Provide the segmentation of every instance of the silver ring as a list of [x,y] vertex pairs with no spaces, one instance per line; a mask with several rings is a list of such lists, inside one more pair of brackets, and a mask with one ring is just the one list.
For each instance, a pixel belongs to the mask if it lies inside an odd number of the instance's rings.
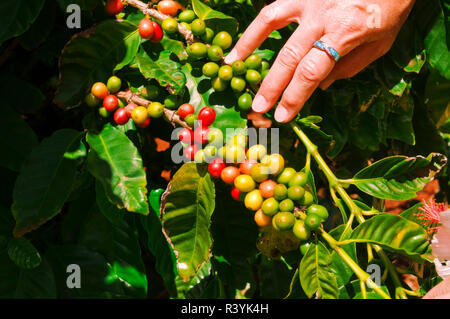
[[323,41],[319,40],[315,42],[313,46],[323,51],[324,51],[333,58],[336,62],[340,59],[340,55],[338,54],[336,50],[329,46],[324,43]]

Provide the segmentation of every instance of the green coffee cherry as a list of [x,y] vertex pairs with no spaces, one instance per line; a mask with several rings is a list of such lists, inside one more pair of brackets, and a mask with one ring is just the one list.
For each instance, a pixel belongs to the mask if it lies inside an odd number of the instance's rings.
[[202,40],[206,43],[211,43],[211,42],[213,39],[214,35],[214,31],[210,28],[207,27],[204,34],[201,37]]
[[252,54],[245,60],[245,64],[248,69],[252,69],[257,70],[261,67],[262,62],[262,58],[258,55],[256,54]]
[[105,107],[100,107],[98,110],[99,115],[104,118],[108,118],[110,114],[111,113],[104,108]]
[[277,183],[283,184],[287,185],[290,180],[294,175],[296,173],[295,169],[294,169],[290,167],[286,167],[277,178]]
[[229,82],[227,81],[222,80],[220,77],[215,77],[215,78],[211,80],[211,84],[214,90],[220,92],[224,91],[227,89]]
[[86,96],[85,101],[85,103],[90,107],[95,107],[99,105],[100,101],[100,100],[91,93],[90,93]]
[[268,70],[270,67],[270,65],[268,61],[264,60],[262,60],[260,69],[258,70],[261,72],[265,70]]
[[121,86],[121,79],[116,76],[112,76],[108,79],[107,83],[107,87],[109,92],[113,94],[118,92],[120,90]]
[[278,229],[282,231],[291,229],[294,226],[295,222],[295,218],[293,214],[289,212],[279,212],[273,217],[274,221],[275,224]]
[[305,191],[304,197],[298,201],[300,205],[305,206],[309,206],[314,203],[314,198],[312,194],[308,191]]
[[243,93],[238,99],[238,105],[239,109],[243,111],[247,111],[251,109],[252,105],[252,98],[250,94],[248,93]]
[[287,199],[282,200],[279,205],[279,210],[283,212],[292,212],[294,208],[294,203],[291,199],[287,198]]
[[290,180],[288,185],[291,186],[305,186],[307,182],[307,175],[303,172],[297,172]]
[[192,33],[196,36],[200,36],[203,35],[206,31],[206,25],[204,21],[199,19],[196,19],[192,21],[191,25],[191,29]]
[[261,81],[261,75],[258,71],[250,69],[248,70],[247,71],[245,77],[246,81],[250,84],[256,85],[260,83]]
[[316,204],[313,204],[309,206],[306,211],[307,214],[315,214],[319,216],[322,220],[326,220],[328,217],[329,216],[328,211],[324,206]]
[[304,197],[305,191],[303,187],[299,186],[292,186],[288,188],[288,198],[289,198],[295,201],[299,201]]
[[[299,240],[304,241],[308,240],[309,239],[311,234],[310,229],[306,228],[305,224],[303,220],[296,220],[295,222],[292,230],[294,234]],[[301,244],[300,249],[303,255],[305,254],[307,249],[310,246],[303,247],[303,251],[302,249],[302,245]]]
[[264,79],[269,72],[269,69],[265,69],[267,70],[263,70],[261,73],[261,80],[265,80]]
[[322,220],[321,217],[313,213],[309,214],[308,214],[304,221],[306,228],[313,231],[319,228],[321,224]]
[[192,10],[185,10],[181,12],[178,17],[181,22],[191,23],[196,17],[195,12]]
[[221,79],[224,81],[229,81],[231,80],[233,76],[232,67],[228,65],[224,65],[219,68],[219,70],[218,75],[220,79]]
[[195,114],[190,114],[186,116],[185,119],[186,124],[188,124],[190,126],[194,126],[195,122],[197,119],[197,115]]
[[200,42],[195,42],[188,47],[187,52],[189,56],[195,59],[201,59],[207,56],[207,49],[206,45]]
[[217,76],[217,75],[219,71],[219,65],[213,62],[207,62],[209,63],[205,63],[202,68],[202,73],[206,76],[211,78]]
[[276,198],[270,197],[272,198],[267,198],[263,203],[261,207],[262,211],[265,215],[272,216],[279,212],[279,204],[277,200],[274,199]]
[[213,45],[209,47],[207,52],[208,58],[212,61],[219,61],[222,59],[223,55],[223,51],[221,47],[214,45]]
[[212,44],[220,46],[223,50],[225,50],[232,46],[232,39],[231,35],[228,32],[224,31],[220,31],[213,39]]
[[169,34],[175,33],[178,29],[178,23],[176,19],[170,17],[163,20],[162,25],[161,25],[163,30]]
[[246,86],[246,83],[244,79],[239,77],[233,77],[231,80],[230,85],[233,90],[237,92],[241,92],[245,90]]
[[191,30],[191,25],[189,23],[183,22],[181,22],[179,23],[181,27],[182,25],[185,29],[190,30]]
[[238,75],[243,75],[246,73],[247,69],[247,68],[244,61],[240,60],[237,60],[232,63],[233,74]]
[[287,187],[283,184],[277,184],[274,189],[274,198],[280,201],[280,200],[284,200],[287,196]]

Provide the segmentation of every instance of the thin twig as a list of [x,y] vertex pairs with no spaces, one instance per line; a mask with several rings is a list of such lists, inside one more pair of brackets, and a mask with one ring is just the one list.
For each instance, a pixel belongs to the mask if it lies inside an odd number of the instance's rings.
[[[121,91],[117,93],[117,97],[123,99],[128,103],[134,103],[141,106],[148,107],[152,102],[141,97],[138,93],[134,93],[131,91]],[[183,127],[188,128],[192,128],[186,122],[182,120],[176,112],[176,111],[165,108],[164,109],[164,115],[175,127],[175,123]]]

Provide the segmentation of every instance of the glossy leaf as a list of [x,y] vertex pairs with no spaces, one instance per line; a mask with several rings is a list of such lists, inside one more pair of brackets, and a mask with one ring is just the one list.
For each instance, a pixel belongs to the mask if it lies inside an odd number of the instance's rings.
[[322,299],[336,299],[339,295],[337,283],[336,279],[331,270],[331,255],[327,248],[320,241],[316,244],[313,242],[300,262],[299,273],[301,285],[306,295],[310,298],[315,294]]
[[426,184],[431,181],[446,163],[446,157],[437,153],[432,153],[427,158],[420,156],[413,157],[399,156],[391,156],[378,161],[358,172],[350,182],[356,186],[362,191],[377,198],[397,200],[406,200],[415,197],[417,192],[423,189]]
[[211,229],[213,240],[213,254],[225,258],[230,268],[231,274],[230,282],[225,282],[237,289],[244,289],[248,282],[253,282],[253,271],[248,259],[257,252],[256,244],[258,235],[256,224],[253,219],[253,215],[247,211],[242,202],[238,202],[230,199],[230,194],[221,189],[217,189],[216,198],[216,207],[213,215]]
[[439,18],[436,22],[433,27],[428,34],[425,39],[425,47],[427,51],[430,65],[440,72],[443,77],[450,79],[450,52],[447,46],[446,37],[446,33],[443,14],[441,14]]
[[97,134],[89,131],[86,139],[91,148],[88,155],[88,169],[102,184],[109,200],[119,208],[124,208],[131,212],[144,214],[148,214],[149,210],[147,199],[147,181],[141,157],[133,143],[129,140],[127,136],[118,129],[108,124]]
[[39,266],[41,262],[41,257],[39,253],[32,243],[22,236],[21,238],[15,238],[10,240],[8,244],[8,254],[11,260],[19,267],[25,269],[31,269],[35,268]]
[[35,22],[31,26],[19,39],[20,44],[27,50],[31,50],[37,47],[45,41],[49,36],[51,31],[54,26],[56,14],[56,7],[54,1],[46,1],[44,6]]
[[0,127],[0,134],[5,137],[0,140],[0,147],[3,153],[0,159],[0,165],[14,171],[19,171],[24,161],[28,159],[32,149],[38,144],[37,136],[27,123],[21,118],[19,114],[14,111],[7,105],[2,106],[4,123]]
[[206,25],[214,30],[215,34],[221,31],[227,31],[233,36],[237,33],[237,22],[235,18],[228,16],[221,12],[214,10],[201,1],[199,0],[192,0],[192,6],[194,11],[199,19],[205,21]]
[[105,81],[110,77],[113,70],[118,70],[129,64],[134,58],[138,49],[140,41],[140,36],[136,25],[127,21],[120,22],[112,20],[107,20],[100,23],[95,30],[90,30],[75,37],[67,44],[62,53],[60,64],[60,83],[55,98],[55,103],[62,105],[67,108],[75,106],[79,104],[83,101],[92,84],[99,81]]
[[194,275],[202,264],[209,259],[212,242],[211,234],[209,230],[211,221],[211,217],[215,207],[214,196],[215,198],[215,188],[210,176],[205,167],[198,166],[192,162],[183,165],[174,175],[162,199],[162,212],[163,230],[172,246],[177,258],[177,264],[178,274],[186,281]]
[[374,243],[383,246],[392,251],[411,256],[417,256],[423,253],[427,250],[429,244],[427,239],[427,235],[424,229],[419,225],[400,216],[391,214],[380,214],[382,215],[377,215],[357,226],[348,240],[348,242],[359,242]]
[[20,35],[26,31],[38,16],[44,4],[45,0],[37,0],[33,1],[23,0],[3,0],[0,4],[0,46],[5,41],[9,39]]
[[144,53],[136,57],[139,69],[144,76],[148,79],[156,79],[161,86],[166,86],[175,94],[181,94],[186,83],[186,78],[184,74],[181,70],[181,64],[171,59],[171,52],[166,50],[160,52],[159,56],[155,59]]
[[27,162],[23,166],[14,186],[12,212],[16,222],[14,231],[14,235],[18,237],[25,233],[37,228],[53,217],[58,213],[69,196],[71,191],[71,186],[74,182],[77,174],[78,159],[74,159],[70,156],[66,156],[79,149],[81,144],[82,133],[71,129],[63,129],[55,132],[52,136],[45,139],[36,147],[33,150]]

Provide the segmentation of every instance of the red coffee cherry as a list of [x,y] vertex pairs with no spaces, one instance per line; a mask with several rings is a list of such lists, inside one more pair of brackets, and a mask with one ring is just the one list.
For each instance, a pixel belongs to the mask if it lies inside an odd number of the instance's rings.
[[164,33],[160,24],[154,21],[152,21],[154,32],[153,31],[153,36],[151,39],[151,41],[156,43],[159,42],[160,42],[164,35]]
[[133,103],[129,103],[131,104],[128,104],[125,108],[127,112],[128,117],[131,118],[132,111],[137,107],[137,105]]
[[236,200],[237,201],[241,201],[241,196],[242,192],[240,190],[233,186],[231,190],[231,194],[232,198]]
[[198,120],[203,124],[201,125],[206,127],[211,125],[215,120],[216,116],[215,110],[211,107],[205,107],[201,109],[198,115]]
[[180,141],[186,144],[192,145],[191,144],[193,143],[194,139],[194,132],[191,130],[187,128],[183,128],[179,133],[178,136]]
[[197,153],[198,149],[198,147],[194,144],[190,145],[188,145],[184,150],[184,156],[189,160],[193,161],[196,153]]
[[145,18],[141,20],[139,24],[139,32],[142,38],[146,39],[150,39],[153,37],[154,33],[154,29],[153,25],[152,20],[148,18]]
[[126,108],[122,107],[122,108],[117,109],[114,114],[114,121],[119,125],[123,125],[127,123],[129,119],[129,117]]
[[178,115],[182,118],[184,119],[185,118],[189,115],[194,113],[195,110],[194,109],[193,105],[188,103],[184,103],[186,104],[182,104],[178,109]]
[[123,8],[123,4],[121,0],[108,0],[105,7],[107,13],[111,15],[115,15],[119,14],[122,10]]
[[148,117],[144,122],[140,123],[135,123],[137,127],[138,126],[140,128],[145,128],[149,126],[150,124],[150,117]]
[[157,7],[159,12],[160,12],[167,15],[174,16],[179,11],[177,10],[183,9],[182,5],[179,3],[175,1],[171,0],[163,0],[159,2]]
[[221,173],[222,171],[226,166],[222,159],[216,158],[218,159],[214,159],[208,166],[208,170],[212,177],[216,178],[220,178],[221,177]]
[[106,110],[111,111],[115,111],[118,106],[119,102],[116,96],[114,95],[108,95],[104,98],[103,103],[103,105]]
[[194,139],[196,143],[201,144],[199,143],[204,144],[208,143],[208,138],[207,138],[209,130],[207,127],[203,126],[200,127],[197,127],[194,132]]

